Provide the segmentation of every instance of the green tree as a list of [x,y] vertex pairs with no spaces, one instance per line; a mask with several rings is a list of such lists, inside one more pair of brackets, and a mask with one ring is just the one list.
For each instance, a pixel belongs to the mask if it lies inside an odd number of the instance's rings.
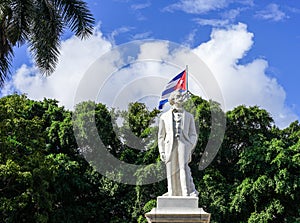
[[136,102],[134,103],[130,103],[127,111],[122,111],[118,114],[123,121],[120,127],[115,128],[118,133],[119,131],[119,137],[123,140],[124,146],[120,159],[124,161],[129,163],[140,164],[146,164],[153,161],[152,159],[147,161],[144,157],[146,153],[150,155],[147,151],[154,146],[152,146],[155,142],[157,135],[157,129],[152,125],[154,122],[159,110],[155,109],[152,111],[148,110],[145,104]]
[[[166,180],[147,185],[144,184],[153,173],[164,175],[163,166],[159,159],[156,137],[156,127],[152,124],[159,111],[149,111],[144,104],[132,103],[126,112],[120,112],[95,102],[83,102],[77,106],[75,112],[70,112],[59,106],[57,101],[48,98],[38,102],[27,99],[25,95],[12,95],[0,99],[0,214],[0,222],[140,222],[145,222],[144,214],[156,205],[156,197],[166,192]],[[185,107],[194,114],[199,131],[199,139],[193,157],[194,162],[190,164],[195,184],[199,192],[199,205],[212,214],[211,223],[254,222],[296,223],[300,221],[299,191],[300,183],[300,125],[298,121],[292,123],[285,129],[277,128],[268,112],[255,106],[253,107],[240,106],[226,113],[227,123],[225,136],[219,152],[209,167],[199,172],[198,163],[211,134],[212,108],[217,120],[224,115],[217,103],[206,101],[194,95]],[[104,149],[101,153],[92,154],[102,162],[96,165],[110,165],[102,155],[104,150],[114,155],[117,159],[134,164],[148,166],[133,174],[136,179],[137,185],[122,184],[122,171],[116,173],[113,164],[111,167],[112,173],[119,177],[116,181],[101,175],[82,156],[84,150],[92,151],[99,148],[98,142],[93,138],[100,138]],[[126,137],[129,131],[145,149],[136,149],[137,143],[130,145],[131,138]],[[123,126],[116,126],[118,118],[123,119]]]
[[93,169],[79,153],[74,137],[71,119],[72,113],[57,105],[57,101],[46,99],[39,103],[28,99],[23,95],[12,95],[0,99],[0,184],[0,222],[102,222],[110,218],[110,210],[105,208],[109,202],[109,198],[101,188],[100,183],[102,176]]
[[58,59],[59,51],[60,39],[65,28],[67,27],[79,37],[84,38],[92,33],[94,20],[85,2],[81,0],[50,0],[46,1],[40,0],[4,0],[0,2],[0,86],[3,85],[5,80],[8,75],[10,69],[10,65],[14,55],[14,47],[27,43],[38,67],[43,74],[49,75],[54,71],[56,63]]

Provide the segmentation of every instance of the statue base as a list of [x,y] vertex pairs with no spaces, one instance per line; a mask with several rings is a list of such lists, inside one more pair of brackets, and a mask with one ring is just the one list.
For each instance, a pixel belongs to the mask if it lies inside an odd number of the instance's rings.
[[198,197],[192,197],[170,196],[159,196],[157,199],[157,207],[152,209],[151,211],[145,214],[147,221],[150,223],[154,222],[159,223],[173,222],[174,223],[183,223],[187,222],[192,223],[209,223],[211,214],[205,212],[202,208],[198,208]]

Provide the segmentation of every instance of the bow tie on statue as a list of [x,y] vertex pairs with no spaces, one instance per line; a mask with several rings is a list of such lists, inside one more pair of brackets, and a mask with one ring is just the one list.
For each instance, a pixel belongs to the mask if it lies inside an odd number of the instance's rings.
[[172,108],[172,112],[175,113],[182,113],[183,111],[183,109],[181,108]]

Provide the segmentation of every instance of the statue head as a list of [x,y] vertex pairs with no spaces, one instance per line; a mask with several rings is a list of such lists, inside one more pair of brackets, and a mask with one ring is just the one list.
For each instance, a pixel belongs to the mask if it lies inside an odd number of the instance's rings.
[[175,105],[180,106],[182,105],[184,97],[182,93],[180,92],[182,91],[177,90],[173,92],[172,92],[169,97],[168,100],[171,106]]

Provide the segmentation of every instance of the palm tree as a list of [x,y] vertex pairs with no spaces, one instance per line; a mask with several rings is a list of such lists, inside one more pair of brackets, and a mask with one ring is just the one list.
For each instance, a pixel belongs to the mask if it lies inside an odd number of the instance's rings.
[[1,0],[0,5],[0,87],[2,87],[10,72],[11,62],[13,58],[14,54],[13,50],[15,46],[20,46],[27,43],[30,51],[34,58],[37,66],[44,75],[50,75],[54,70],[58,59],[60,42],[61,37],[65,28],[68,28],[78,36],[84,38],[92,34],[93,29],[94,19],[85,2],[78,0]]

